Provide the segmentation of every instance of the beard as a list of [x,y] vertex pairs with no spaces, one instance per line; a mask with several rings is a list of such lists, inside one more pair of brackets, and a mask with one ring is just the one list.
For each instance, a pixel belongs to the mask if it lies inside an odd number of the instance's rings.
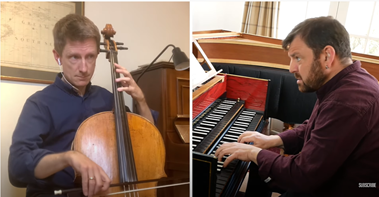
[[322,70],[322,66],[319,60],[314,60],[311,66],[311,69],[308,74],[308,78],[305,80],[303,80],[301,76],[297,73],[294,74],[297,79],[301,79],[303,83],[302,84],[298,84],[299,91],[302,92],[306,93],[307,92],[312,92],[316,91],[323,85],[326,80],[327,76],[325,76]]

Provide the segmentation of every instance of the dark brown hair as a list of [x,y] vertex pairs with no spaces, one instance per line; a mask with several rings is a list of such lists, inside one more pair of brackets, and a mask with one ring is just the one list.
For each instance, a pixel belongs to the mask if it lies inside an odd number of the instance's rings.
[[333,47],[337,55],[342,61],[347,58],[351,58],[350,40],[349,35],[343,25],[336,20],[329,16],[330,17],[320,17],[307,19],[296,26],[288,35],[282,42],[282,48],[288,51],[288,47],[296,36],[299,35],[308,47],[312,49],[314,54],[315,58],[318,58],[325,46],[329,45]]
[[98,47],[98,53],[100,50],[100,34],[98,29],[96,25],[90,20],[86,17],[78,14],[69,14],[63,18],[58,21],[55,25],[53,30],[54,44],[54,49],[59,53],[57,54],[62,55],[63,50],[66,44],[67,39],[71,41],[83,41],[89,38],[95,39]]

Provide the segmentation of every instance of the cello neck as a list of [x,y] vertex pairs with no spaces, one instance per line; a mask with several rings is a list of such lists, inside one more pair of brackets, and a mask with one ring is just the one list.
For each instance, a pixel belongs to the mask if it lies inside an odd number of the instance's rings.
[[[122,86],[121,82],[116,82],[116,78],[120,78],[120,74],[116,72],[115,68],[114,63],[118,63],[117,53],[118,54],[116,42],[110,39],[112,38],[115,32],[112,27],[107,25],[105,29],[102,32],[104,36],[104,41],[106,44],[107,56],[110,62],[112,86],[114,98],[114,113],[115,123],[118,154],[120,178],[120,183],[133,182],[137,181],[137,175],[136,170],[131,139],[129,129],[125,108],[124,100],[123,96],[123,92],[119,92],[117,89]],[[111,32],[113,35],[110,35]]]

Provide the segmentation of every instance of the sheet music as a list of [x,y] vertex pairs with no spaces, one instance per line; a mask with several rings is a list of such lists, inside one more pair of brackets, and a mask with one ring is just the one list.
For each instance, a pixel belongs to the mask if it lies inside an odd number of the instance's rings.
[[196,40],[193,42],[207,63],[210,70],[206,72],[202,67],[196,58],[192,53],[191,55],[190,64],[191,80],[192,86],[192,90],[199,86],[203,83],[216,75],[222,71],[222,69],[221,69],[218,71],[214,68],[212,64],[209,60],[204,52]]
[[[191,82],[194,84],[201,84],[204,79],[206,79],[208,75],[207,75],[205,71],[200,64],[194,55],[191,52],[190,63],[190,70]],[[196,87],[196,86],[192,88],[192,89]]]

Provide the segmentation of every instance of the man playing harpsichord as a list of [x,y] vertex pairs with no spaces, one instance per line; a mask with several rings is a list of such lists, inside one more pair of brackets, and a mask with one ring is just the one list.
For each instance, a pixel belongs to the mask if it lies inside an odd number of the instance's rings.
[[[298,87],[301,92],[316,92],[318,98],[310,118],[298,127],[274,136],[268,136],[255,132],[246,132],[241,135],[236,143],[223,144],[217,151],[216,155],[220,160],[225,155],[231,155],[224,161],[224,167],[235,159],[254,162],[258,167],[259,176],[270,188],[276,191],[286,191],[281,195],[286,197],[295,196],[379,196],[379,140],[379,82],[362,67],[360,61],[353,61],[351,55],[349,35],[345,28],[336,20],[329,17],[320,17],[308,19],[297,25],[289,34],[283,42],[282,46],[288,53],[290,60],[290,71],[296,77]],[[284,145],[285,152],[293,155],[283,156],[265,149]],[[253,145],[245,144],[252,141]]]

